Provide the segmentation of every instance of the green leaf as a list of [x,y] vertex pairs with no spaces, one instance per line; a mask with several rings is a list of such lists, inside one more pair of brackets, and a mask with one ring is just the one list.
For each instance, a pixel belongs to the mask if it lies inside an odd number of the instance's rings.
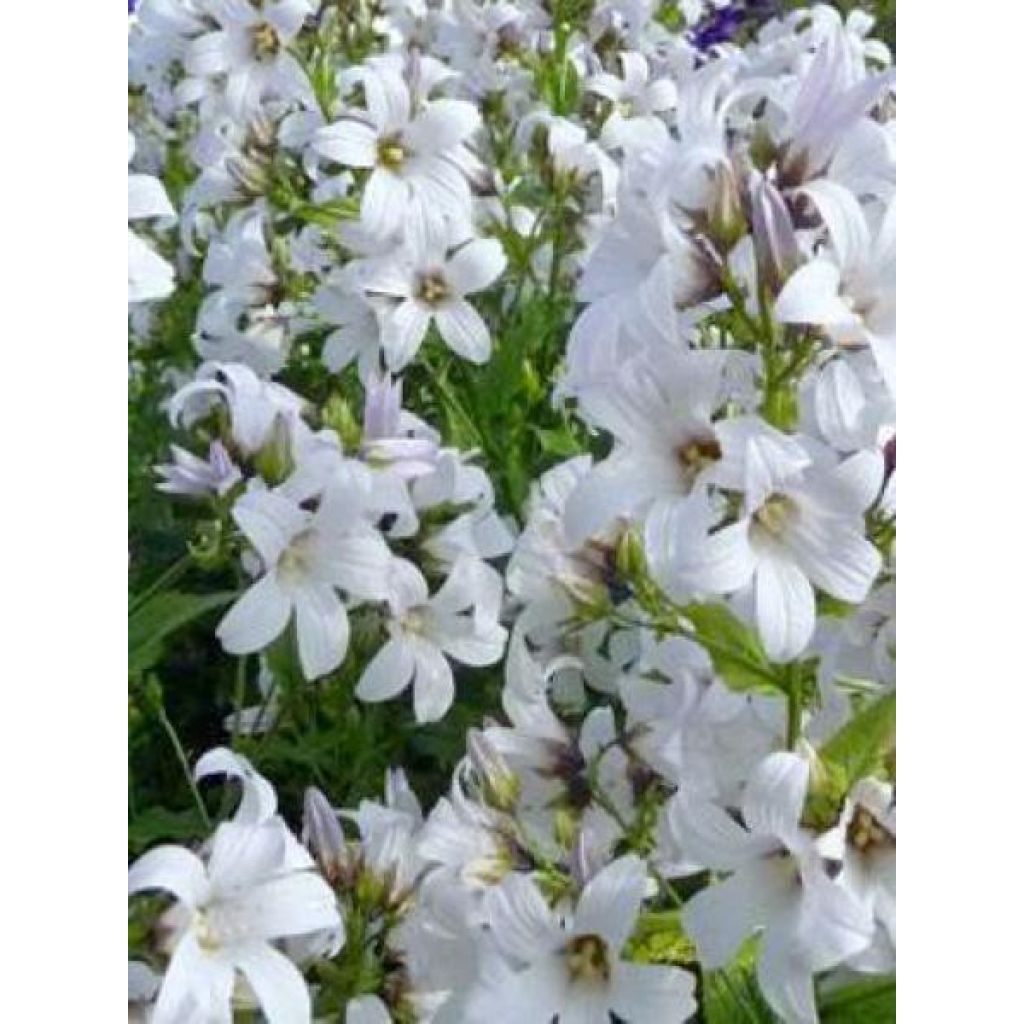
[[762,996],[752,967],[744,963],[738,963],[727,968],[705,972],[702,977],[702,1002],[703,1018],[707,1024],[777,1024],[777,1019]]
[[581,449],[576,440],[567,429],[556,430],[532,426],[530,428],[537,438],[542,450],[546,453],[560,457],[571,457],[579,454]]
[[896,980],[893,975],[879,978],[874,978],[836,989],[822,995],[819,999],[821,1024],[893,1024],[896,1020]]
[[160,658],[163,648],[163,641],[176,631],[201,616],[230,602],[237,596],[235,592],[219,592],[211,594],[194,595],[175,591],[166,591],[155,596],[129,615],[128,628],[128,672],[130,677],[137,677],[156,663]]
[[887,755],[896,748],[896,695],[893,691],[877,699],[863,708],[819,750],[819,754],[829,765],[842,771],[847,787],[859,779],[878,771]]
[[174,811],[158,806],[147,809],[133,817],[129,824],[129,852],[132,857],[137,855],[156,842],[185,842],[201,838],[208,834],[208,830],[194,807],[183,811]]
[[691,604],[685,608],[685,616],[692,625],[699,641],[706,646],[716,671],[730,688],[737,691],[764,690],[775,692],[786,689],[784,680],[768,658],[756,634],[744,624],[722,603]]

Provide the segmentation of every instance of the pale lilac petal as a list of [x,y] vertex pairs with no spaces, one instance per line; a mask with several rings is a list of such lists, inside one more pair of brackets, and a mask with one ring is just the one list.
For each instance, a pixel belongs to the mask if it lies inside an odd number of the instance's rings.
[[415,664],[411,647],[399,637],[388,641],[377,653],[365,669],[355,691],[356,696],[361,700],[368,702],[378,702],[391,699],[404,690],[411,680],[415,669]]
[[486,324],[474,308],[465,300],[456,300],[437,310],[436,315],[437,326],[444,340],[455,353],[476,364],[484,363],[489,359],[491,352],[491,338]]
[[267,575],[253,584],[232,607],[217,626],[216,633],[226,651],[233,654],[247,654],[264,649],[284,631],[291,616],[292,602],[273,575]]

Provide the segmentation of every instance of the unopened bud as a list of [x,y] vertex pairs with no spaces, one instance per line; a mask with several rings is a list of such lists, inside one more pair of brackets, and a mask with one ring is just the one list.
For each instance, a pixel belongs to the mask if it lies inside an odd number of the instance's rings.
[[314,787],[308,787],[304,794],[302,838],[325,878],[333,884],[340,878],[347,864],[347,848],[343,832],[336,813],[323,793]]
[[747,225],[733,171],[727,164],[718,164],[715,168],[710,201],[707,212],[708,231],[709,236],[723,256],[727,255],[736,243],[746,234]]
[[467,740],[467,745],[470,761],[481,783],[487,803],[498,810],[510,812],[515,808],[520,794],[520,781],[503,756],[486,734],[478,729],[469,729]]
[[255,468],[268,484],[275,485],[284,481],[294,469],[294,461],[292,457],[290,432],[287,424],[282,416],[276,416],[266,441],[254,458]]

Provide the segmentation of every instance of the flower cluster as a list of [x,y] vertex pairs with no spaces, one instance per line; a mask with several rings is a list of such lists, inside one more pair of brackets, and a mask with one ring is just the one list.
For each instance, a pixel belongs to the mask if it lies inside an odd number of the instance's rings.
[[[159,1024],[221,1021],[256,1007],[268,1022],[679,1024],[749,991],[750,1004],[793,1024],[815,1024],[830,999],[895,991],[895,70],[867,15],[821,4],[782,15],[773,4],[604,0],[322,0],[141,0],[128,36],[130,89],[129,282],[133,365],[157,366],[175,442],[155,468],[158,489],[192,510],[191,566],[229,585],[214,636],[240,667],[230,742],[201,756],[188,783],[206,818],[199,781],[220,774],[241,785],[233,815],[229,787],[202,843],[151,847],[129,869],[132,909],[144,923],[130,971],[130,1012]],[[416,727],[440,722],[480,679],[501,695],[469,731],[446,793],[424,811],[401,766],[388,771],[384,799],[338,809],[320,789],[305,790],[300,840],[286,824],[260,758],[262,736],[287,718],[296,688],[334,689],[363,709],[409,692]],[[246,707],[248,659],[259,662],[259,705]]]

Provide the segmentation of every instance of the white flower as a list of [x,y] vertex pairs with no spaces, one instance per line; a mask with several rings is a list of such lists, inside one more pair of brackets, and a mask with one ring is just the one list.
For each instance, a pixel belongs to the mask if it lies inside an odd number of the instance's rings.
[[637,359],[621,368],[618,380],[609,386],[588,388],[581,395],[581,412],[592,423],[614,434],[616,445],[608,458],[596,464],[569,495],[565,508],[565,528],[570,543],[580,546],[619,517],[642,516],[657,498],[686,496],[702,482],[714,480],[726,440],[719,430],[722,422],[711,418],[728,396],[725,353],[714,351],[679,351],[673,358]]
[[369,231],[380,237],[393,237],[410,214],[431,219],[445,216],[464,226],[471,195],[462,166],[468,156],[463,145],[480,123],[480,114],[470,102],[445,98],[427,101],[417,110],[408,85],[396,68],[379,64],[365,70],[360,78],[365,94],[367,108],[317,131],[312,146],[320,155],[348,167],[373,168],[362,193],[361,216]]
[[[866,778],[857,782],[851,790],[836,828],[821,838],[819,846],[826,857],[834,856],[843,863],[837,881],[866,908],[882,932],[883,945],[889,945],[894,952],[896,941],[896,815],[894,789],[892,785],[873,778]],[[895,960],[887,969],[895,970]]]
[[600,71],[587,79],[587,89],[609,100],[614,107],[602,128],[601,139],[609,147],[651,145],[659,145],[668,140],[667,125],[655,115],[674,107],[676,100],[676,87],[668,78],[649,82],[649,68],[646,58],[640,53],[625,51],[618,55],[623,74],[621,78]]
[[256,824],[222,823],[215,832],[207,861],[181,846],[161,846],[147,852],[132,865],[128,878],[129,894],[154,888],[170,892],[178,901],[168,916],[177,926],[173,951],[153,1013],[153,1024],[175,1024],[182,1021],[230,1021],[231,1001],[238,971],[245,977],[269,1024],[294,1024],[311,1019],[311,1001],[302,975],[290,959],[271,944],[277,940],[341,928],[334,893],[313,870],[308,856],[301,867],[288,863],[289,842],[296,845],[280,818]]
[[645,895],[647,875],[643,861],[630,854],[605,867],[586,886],[570,919],[564,922],[548,906],[536,884],[525,875],[510,875],[502,884],[486,892],[483,901],[493,941],[506,962],[485,975],[469,1005],[468,1024],[513,1024],[558,1020],[580,1024],[606,1024],[611,1013],[628,1024],[682,1024],[696,1011],[693,976],[679,968],[625,961],[619,954],[633,929]]
[[[219,94],[221,80],[224,100],[232,116],[243,120],[252,117],[264,97],[292,98],[311,93],[307,76],[288,48],[312,10],[309,0],[261,0],[257,3],[246,0],[208,0],[204,7],[220,28],[201,35],[190,43],[185,54],[185,68],[188,74],[201,81],[198,87],[198,94]],[[191,90],[186,89],[186,98],[191,98]]]
[[[741,432],[747,436],[745,466],[740,462],[722,465],[725,485],[736,486],[736,471],[745,478],[744,512],[738,521],[708,534],[712,521],[707,506],[691,500],[674,506],[663,504],[652,513],[645,537],[649,558],[668,589],[729,593],[740,591],[769,657],[782,663],[798,656],[811,640],[816,620],[814,585],[843,602],[862,602],[882,565],[881,554],[865,536],[863,514],[881,483],[881,459],[853,457],[839,463],[826,451],[813,457],[794,439],[765,430],[750,420]],[[744,426],[736,420],[724,422],[720,429]]]
[[668,812],[676,817],[675,832],[683,840],[689,860],[727,875],[691,897],[683,912],[683,926],[696,942],[702,964],[709,970],[725,966],[736,955],[744,939],[754,930],[763,929],[757,964],[758,981],[767,1001],[778,1014],[792,1024],[816,1024],[818,1018],[814,999],[813,974],[841,963],[866,948],[874,930],[869,916],[855,898],[828,876],[811,837],[799,825],[810,775],[807,762],[790,753],[776,753],[765,758],[753,773],[744,790],[741,807],[743,826],[719,805],[680,793],[671,802]]
[[310,680],[329,673],[340,665],[348,648],[349,628],[347,612],[338,590],[356,598],[383,599],[391,555],[386,544],[362,517],[370,485],[365,468],[349,462],[329,486],[315,514],[278,493],[254,491],[242,496],[231,510],[234,520],[261,557],[265,572],[232,607],[216,629],[225,650],[238,655],[262,650],[281,634],[295,615],[300,661],[304,675]]
[[487,362],[491,352],[491,338],[487,325],[465,296],[486,288],[498,278],[505,268],[506,260],[501,243],[494,239],[473,239],[449,254],[437,243],[417,235],[395,259],[379,261],[363,282],[366,292],[398,300],[394,308],[383,314],[382,344],[389,367],[398,371],[411,360],[421,345],[431,322],[435,322],[444,341],[458,355],[475,363]]
[[[128,304],[164,298],[174,290],[174,268],[129,228],[128,233]],[[128,174],[128,221],[151,218],[174,219],[175,213],[162,183],[154,176],[141,174]],[[135,138],[129,132],[129,163],[135,150]]]
[[775,304],[775,316],[780,322],[821,325],[835,344],[842,346],[869,346],[888,388],[895,396],[896,266],[896,199],[891,199],[877,228],[873,232],[857,199],[841,186],[822,179],[800,190],[812,198],[828,228],[829,247],[797,270],[787,281]]
[[437,721],[447,712],[454,698],[454,677],[446,656],[459,663],[476,666],[492,665],[503,656],[507,631],[497,622],[502,590],[501,577],[491,568],[477,559],[462,558],[455,564],[446,582],[430,597],[425,579],[412,564],[398,559],[394,564],[391,602],[394,615],[388,625],[390,638],[367,666],[355,691],[363,701],[378,702],[394,698],[412,682],[415,714],[418,722]]

